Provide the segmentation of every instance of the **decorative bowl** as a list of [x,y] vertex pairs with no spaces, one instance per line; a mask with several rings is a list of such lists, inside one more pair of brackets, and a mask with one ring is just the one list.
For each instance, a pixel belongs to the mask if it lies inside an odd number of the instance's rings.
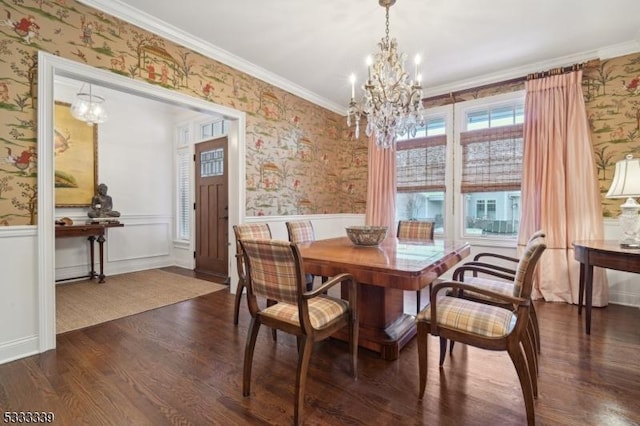
[[388,227],[386,226],[351,226],[346,228],[346,233],[349,238],[355,245],[364,246],[377,246],[385,239]]

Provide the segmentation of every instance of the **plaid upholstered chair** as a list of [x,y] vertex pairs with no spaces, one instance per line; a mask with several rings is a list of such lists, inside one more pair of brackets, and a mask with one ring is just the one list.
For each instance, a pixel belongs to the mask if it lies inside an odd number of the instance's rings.
[[[313,291],[306,291],[303,263],[298,247],[288,241],[268,240],[246,240],[241,240],[247,268],[247,281],[249,309],[252,317],[247,337],[245,349],[243,380],[243,396],[249,396],[253,354],[259,329],[262,324],[295,335],[298,340],[298,349],[299,355],[295,391],[294,424],[300,424],[302,417],[305,387],[309,363],[314,343],[330,336],[338,330],[346,326],[349,330],[349,345],[351,357],[351,372],[356,378],[357,370],[358,328],[357,305],[357,283],[350,274],[341,274],[331,278]],[[329,288],[341,282],[348,286],[348,300],[330,297],[324,294]],[[257,297],[264,297],[278,301],[273,305],[261,310],[257,303]]]
[[240,239],[272,239],[270,228],[268,224],[242,224],[233,226],[236,240],[236,259],[237,271],[239,279],[235,296],[234,317],[233,321],[235,326],[238,324],[239,310],[243,291],[246,287],[246,280],[244,262],[244,257],[242,252],[242,248],[240,244]]
[[[515,269],[520,259],[495,253],[487,252],[477,254],[472,261],[465,263],[454,271],[453,280],[466,282],[474,286],[505,294],[513,294],[513,282],[516,273]],[[539,326],[535,307],[532,303],[531,307],[529,332],[536,348],[536,352],[540,354],[541,348]],[[473,300],[499,305],[505,305],[499,301],[474,292],[457,291],[458,297],[462,297]],[[530,235],[527,245],[533,244],[536,240],[545,238],[546,232],[539,230]],[[453,348],[453,340],[450,347]],[[537,356],[533,355],[536,359],[537,366]]]
[[[398,222],[397,237],[399,239],[428,240],[434,240],[434,229],[435,223],[431,221],[407,220],[401,220]],[[419,312],[421,308],[421,290],[416,291],[416,312]],[[431,289],[431,284],[429,288]]]
[[[527,247],[519,261],[516,271],[512,295],[507,295],[472,286],[466,283],[451,281],[435,284],[432,290],[430,303],[416,318],[418,340],[419,372],[420,381],[418,398],[423,399],[426,385],[428,366],[428,346],[429,334],[440,337],[440,365],[443,365],[447,339],[485,349],[497,351],[507,351],[515,367],[523,393],[528,425],[535,425],[534,400],[535,396],[532,382],[533,368],[523,353],[522,348],[526,345],[525,338],[530,311],[534,272],[536,265],[546,246],[541,241],[537,241]],[[441,289],[448,289],[471,291],[500,300],[504,303],[510,305],[511,309],[501,307],[464,299],[449,295],[436,296]]]
[[[315,236],[313,227],[311,221],[307,220],[286,222],[286,226],[287,228],[289,241],[295,244],[303,243],[313,241],[315,240]],[[307,292],[313,289],[314,275],[306,273],[305,276],[306,286]]]

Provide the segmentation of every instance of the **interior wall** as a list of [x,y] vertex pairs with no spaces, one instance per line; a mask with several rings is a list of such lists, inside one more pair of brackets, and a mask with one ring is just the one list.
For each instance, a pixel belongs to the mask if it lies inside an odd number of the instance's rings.
[[[143,269],[172,265],[172,249],[174,214],[174,158],[173,153],[175,108],[155,101],[100,87],[94,85],[93,92],[104,97],[109,118],[105,123],[98,125],[98,183],[105,183],[114,202],[113,208],[121,213],[119,220],[126,227],[109,229],[105,246],[105,274],[115,274]],[[89,257],[86,239],[81,238],[56,239],[56,279],[65,279],[85,275],[89,269]],[[56,100],[71,104],[82,83],[58,78],[55,88]],[[55,218],[69,217],[76,223],[84,223],[87,219],[88,207],[72,208],[55,208]]]

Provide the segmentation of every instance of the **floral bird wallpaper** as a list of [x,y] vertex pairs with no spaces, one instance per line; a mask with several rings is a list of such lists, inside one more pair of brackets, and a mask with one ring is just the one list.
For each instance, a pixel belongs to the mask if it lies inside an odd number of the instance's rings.
[[[36,90],[37,74],[37,54],[40,50],[236,109],[247,112],[247,196],[246,215],[253,216],[347,213],[364,213],[366,196],[367,148],[365,137],[354,139],[341,116],[262,81],[125,22],[72,0],[0,0],[0,155],[0,226],[36,224],[37,214]],[[629,153],[640,156],[640,52],[630,55],[599,61],[598,66],[585,72],[583,85],[603,199],[603,215],[617,216],[619,201],[604,198],[612,177],[616,162]],[[521,89],[522,85],[505,84],[481,91],[467,91],[456,101]]]
[[0,0],[3,15],[0,21],[0,168],[0,225],[27,225],[36,223],[37,193],[36,111],[37,54],[40,50],[106,70],[246,112],[247,116],[247,177],[246,215],[288,215],[326,213],[363,213],[366,193],[366,140],[362,137],[357,141],[348,134],[343,117],[246,74],[73,0]]

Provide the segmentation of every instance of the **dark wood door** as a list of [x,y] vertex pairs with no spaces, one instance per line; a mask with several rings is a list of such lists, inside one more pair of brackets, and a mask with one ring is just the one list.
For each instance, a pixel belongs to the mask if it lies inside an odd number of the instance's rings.
[[196,272],[228,278],[228,172],[227,149],[228,141],[226,137],[222,137],[197,144],[195,145],[196,223],[195,232],[196,236],[195,267]]

